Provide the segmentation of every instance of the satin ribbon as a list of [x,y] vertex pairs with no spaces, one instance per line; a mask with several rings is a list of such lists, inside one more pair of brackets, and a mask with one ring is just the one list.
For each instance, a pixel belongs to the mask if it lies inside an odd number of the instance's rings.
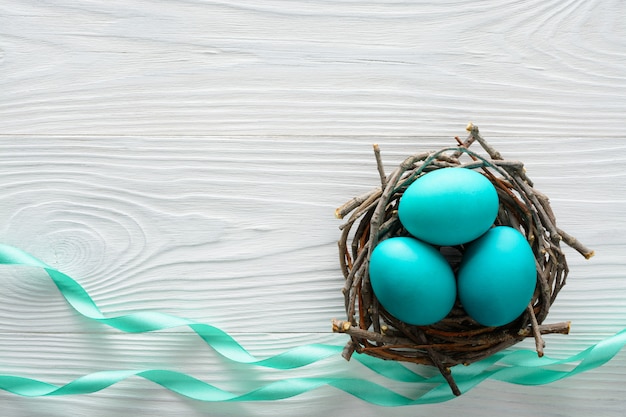
[[[103,371],[86,375],[61,386],[54,385],[34,379],[11,375],[0,375],[0,389],[19,395],[32,397],[85,394],[99,391],[130,377],[140,377],[153,382],[181,395],[195,400],[211,402],[271,401],[292,397],[328,385],[373,404],[384,406],[401,406],[442,402],[455,398],[441,375],[425,377],[396,362],[378,360],[367,355],[355,354],[354,358],[374,372],[392,380],[408,384],[424,384],[431,388],[415,398],[409,398],[383,386],[364,379],[335,377],[289,378],[269,383],[251,391],[240,393],[226,391],[184,373],[160,369]],[[87,318],[128,333],[152,332],[186,325],[226,360],[253,366],[257,373],[260,367],[284,370],[297,368],[312,364],[341,353],[342,347],[333,345],[311,344],[297,347],[265,359],[257,359],[227,333],[213,326],[170,315],[151,311],[108,317],[103,314],[83,287],[73,279],[18,248],[0,244],[0,264],[36,267],[45,270],[70,306],[77,312]],[[612,359],[626,344],[626,328],[579,353],[566,359],[538,358],[535,352],[523,350],[501,352],[472,365],[453,367],[452,373],[461,391],[466,392],[488,378],[521,385],[540,385],[563,379],[600,366]],[[570,369],[560,370],[554,368],[566,367]]]

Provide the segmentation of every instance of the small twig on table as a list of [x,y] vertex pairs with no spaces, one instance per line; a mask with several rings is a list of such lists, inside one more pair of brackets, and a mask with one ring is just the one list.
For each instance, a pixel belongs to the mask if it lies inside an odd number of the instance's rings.
[[[470,134],[464,142],[457,136],[455,136],[455,139],[459,145],[459,146],[467,149],[475,141],[475,137],[474,136]],[[452,157],[457,158],[459,158],[463,152],[460,150],[456,150],[452,155]]]
[[470,132],[472,136],[476,139],[489,155],[493,160],[499,160],[503,159],[500,153],[488,144],[482,137],[479,132],[479,129],[470,122],[465,129]]
[[411,345],[412,343],[410,339],[390,336],[385,335],[368,331],[351,325],[351,322],[336,319],[332,319],[332,328],[334,333],[344,333],[358,338],[365,339],[375,342],[384,343],[392,345]]
[[557,228],[558,231],[561,236],[562,240],[571,247],[577,251],[587,259],[589,259],[594,256],[595,252],[585,246],[574,237],[562,230]]
[[[335,210],[335,216],[339,219],[344,219],[345,215],[351,212],[356,208],[363,205],[363,203],[371,199],[376,198],[377,193],[381,192],[380,188],[375,190],[370,191],[358,197],[354,197],[340,207]],[[354,216],[352,217],[358,217],[358,215]]]
[[350,360],[352,356],[356,349],[356,345],[355,344],[351,339],[345,346],[342,352],[342,357],[348,361]]
[[539,324],[535,315],[534,310],[531,303],[527,308],[531,321],[532,330],[535,340],[536,350],[539,357],[544,357],[544,351],[545,343],[542,337],[541,338],[541,333],[539,329]]
[[381,181],[381,185],[382,189],[385,189],[387,183],[386,174],[385,174],[383,165],[381,157],[379,145],[374,143],[373,147],[378,170]]
[[[452,375],[450,367],[443,365],[443,361],[438,358],[441,356],[436,350],[432,348],[426,349],[433,362],[439,370],[441,374],[444,378],[455,396],[460,396],[462,393]],[[424,343],[428,343],[428,340],[422,332],[420,338]]]

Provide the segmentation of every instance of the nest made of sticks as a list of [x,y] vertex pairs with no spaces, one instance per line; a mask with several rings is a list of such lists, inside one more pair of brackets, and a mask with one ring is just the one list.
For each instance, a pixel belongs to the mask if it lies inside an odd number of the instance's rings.
[[[452,377],[450,367],[460,364],[469,364],[486,358],[529,337],[534,337],[538,355],[543,356],[544,341],[540,335],[550,333],[569,333],[570,323],[542,324],[565,281],[569,270],[559,243],[564,242],[588,259],[594,254],[576,239],[558,228],[547,197],[533,188],[533,182],[527,177],[522,162],[506,160],[482,138],[477,127],[470,123],[467,128],[469,135],[465,141],[455,138],[459,145],[434,152],[424,152],[409,156],[389,175],[385,174],[377,144],[374,149],[382,186],[359,197],[354,197],[336,210],[337,217],[342,218],[351,213],[346,223],[341,226],[342,233],[339,241],[340,263],[345,279],[344,293],[347,320],[333,320],[333,331],[350,335],[351,339],[345,347],[343,355],[348,360],[355,351],[384,359],[409,362],[437,367],[448,382],[455,395],[461,394]],[[389,237],[409,235],[400,223],[397,213],[398,203],[405,189],[419,177],[434,170],[448,167],[464,167],[482,172],[496,188],[499,199],[499,211],[494,224],[514,227],[525,236],[535,254],[537,273],[536,290],[527,309],[519,318],[508,324],[497,327],[486,327],[477,323],[467,315],[458,301],[449,315],[439,322],[428,326],[416,326],[407,324],[390,315],[377,301],[370,284],[368,271],[370,254],[377,243]],[[452,249],[440,248],[454,269],[458,267],[461,258],[450,254],[461,254],[465,248],[461,245]],[[468,149],[473,142],[478,142],[488,155],[482,156]]]

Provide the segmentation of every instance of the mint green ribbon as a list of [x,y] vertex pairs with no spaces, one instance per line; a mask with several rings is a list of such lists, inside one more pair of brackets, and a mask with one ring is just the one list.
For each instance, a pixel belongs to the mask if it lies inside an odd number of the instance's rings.
[[[356,360],[376,373],[395,381],[431,387],[416,398],[409,398],[374,382],[358,378],[329,377],[313,378],[288,378],[273,382],[244,393],[229,392],[180,372],[159,369],[106,371],[89,374],[60,386],[33,379],[10,375],[0,375],[0,389],[19,395],[31,397],[86,394],[96,392],[131,377],[140,377],[153,382],[181,395],[195,400],[211,402],[271,401],[292,397],[328,385],[373,404],[384,406],[401,406],[442,402],[455,398],[442,376],[423,377],[399,363],[379,360],[366,355],[353,355]],[[128,333],[152,332],[175,327],[188,326],[224,359],[252,366],[286,370],[307,366],[341,353],[343,347],[323,344],[311,344],[297,347],[265,359],[257,359],[225,332],[213,326],[166,314],[149,311],[111,317],[106,317],[81,285],[69,276],[51,267],[26,252],[11,246],[0,244],[0,264],[30,266],[44,269],[68,303],[75,311],[87,318]],[[501,352],[469,366],[456,366],[452,371],[456,382],[462,392],[466,392],[488,378],[521,385],[542,385],[572,376],[600,366],[612,359],[626,344],[626,328],[577,354],[565,359],[538,358],[535,352],[524,350]],[[567,370],[555,370],[554,367],[567,367]]]

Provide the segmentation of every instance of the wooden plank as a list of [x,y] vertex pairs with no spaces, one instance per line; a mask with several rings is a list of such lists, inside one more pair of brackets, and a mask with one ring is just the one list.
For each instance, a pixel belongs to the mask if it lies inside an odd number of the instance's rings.
[[85,1],[47,3],[11,0],[2,2],[0,32],[0,132],[17,134],[142,135],[202,135],[206,134],[285,135],[453,135],[458,125],[471,120],[497,134],[586,136],[590,137],[623,136],[626,108],[624,9],[621,1],[565,1],[552,0],[472,2],[391,2],[356,4],[349,2],[298,1],[287,4],[277,1],[189,2],[174,0],[158,2],[111,1],[103,5]]
[[[538,189],[549,195],[560,226],[597,251],[590,262],[568,252],[571,275],[550,314],[551,321],[573,320],[572,335],[547,337],[546,354],[564,358],[624,328],[626,288],[623,281],[626,201],[623,127],[626,121],[626,10],[619,0],[599,1],[386,2],[249,0],[194,2],[176,0],[96,3],[84,0],[47,2],[5,0],[0,5],[0,242],[20,246],[74,277],[85,286],[106,314],[157,310],[217,325],[234,334],[254,355],[270,355],[308,342],[344,343],[345,337],[330,334],[330,318],[343,316],[335,243],[340,222],[332,217],[335,207],[379,183],[370,144],[380,143],[385,164],[392,167],[413,151],[445,147],[470,119],[506,157],[523,160]],[[185,371],[229,389],[238,381],[252,387],[277,374],[251,377],[244,369],[224,364],[186,329],[143,335],[125,335],[75,316],[46,277],[35,269],[5,268],[0,272],[0,371],[59,383],[101,369],[164,367]],[[112,415],[346,415],[373,416],[388,412],[328,388],[277,403],[206,404],[185,400],[145,381],[133,379],[94,395],[33,400],[1,393],[3,416]],[[624,352],[600,369],[543,387],[523,387],[488,381],[461,398],[445,404],[392,410],[393,414],[481,415],[506,413],[511,416],[622,416],[624,410],[626,359]],[[336,375],[381,379],[338,357],[314,367],[291,372],[289,376]],[[396,387],[409,396],[411,388]]]

